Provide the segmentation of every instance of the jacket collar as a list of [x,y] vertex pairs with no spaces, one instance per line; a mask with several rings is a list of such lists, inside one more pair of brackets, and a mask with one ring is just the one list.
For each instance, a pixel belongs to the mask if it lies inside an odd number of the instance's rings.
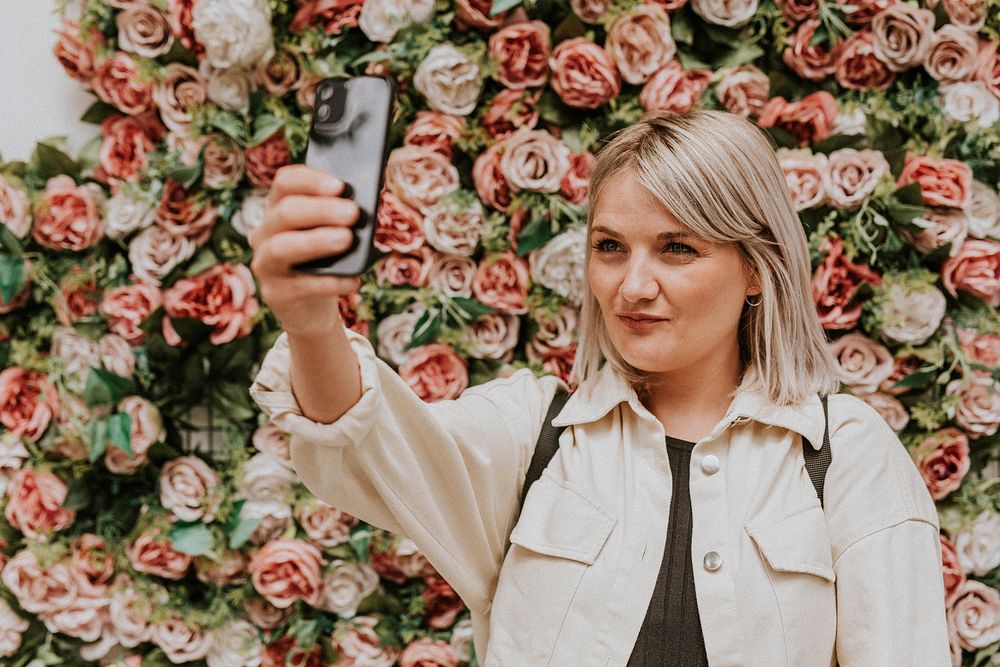
[[[822,405],[818,394],[798,403],[782,406],[772,403],[764,392],[741,388],[734,397],[726,414],[712,432],[712,436],[728,427],[732,423],[739,423],[752,420],[767,425],[786,429],[798,433],[811,443],[814,449],[820,449],[823,441],[824,419]],[[641,419],[656,419],[640,401],[635,390],[622,375],[615,370],[610,363],[605,363],[590,381],[582,384],[569,398],[552,423],[557,427],[581,424],[597,421],[623,402],[627,402],[629,406]]]

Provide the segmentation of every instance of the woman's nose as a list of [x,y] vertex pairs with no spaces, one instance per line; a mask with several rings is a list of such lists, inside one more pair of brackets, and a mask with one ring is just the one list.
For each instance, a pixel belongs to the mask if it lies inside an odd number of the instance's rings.
[[619,291],[623,299],[628,302],[637,302],[654,299],[657,295],[658,287],[652,271],[641,262],[631,262],[628,266],[620,286]]

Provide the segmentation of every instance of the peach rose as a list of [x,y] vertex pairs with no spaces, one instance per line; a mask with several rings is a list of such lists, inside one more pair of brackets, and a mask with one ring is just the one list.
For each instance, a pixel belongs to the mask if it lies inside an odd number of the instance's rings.
[[97,288],[95,276],[89,271],[81,267],[73,267],[59,282],[59,291],[55,299],[54,307],[58,321],[63,325],[68,327],[77,320],[89,317],[97,310],[100,293]]
[[778,127],[789,132],[801,147],[820,141],[830,135],[838,110],[837,102],[829,92],[819,91],[807,96],[797,102],[788,102],[781,96],[770,99],[762,110],[758,123],[763,128]]
[[165,68],[162,78],[158,79],[153,90],[153,98],[165,125],[174,132],[186,132],[193,122],[194,112],[205,104],[208,94],[207,83],[196,70],[180,63],[169,63]]
[[905,394],[911,390],[909,387],[895,387],[896,384],[920,369],[923,364],[922,360],[914,355],[910,354],[904,354],[894,358],[892,374],[880,384],[881,391],[894,396]]
[[167,462],[162,468],[159,483],[161,504],[181,521],[189,522],[200,521],[207,524],[213,520],[221,502],[220,480],[217,473],[202,459],[196,456],[181,456]]
[[834,74],[837,82],[841,87],[851,90],[886,90],[895,80],[895,72],[877,57],[874,34],[869,31],[862,31],[854,34],[846,41],[836,61]]
[[784,174],[787,188],[797,212],[825,204],[825,191],[823,185],[823,181],[828,169],[826,156],[822,154],[813,154],[805,149],[798,149],[792,150],[781,148],[775,153]]
[[511,23],[499,29],[488,38],[488,52],[490,59],[498,65],[496,77],[507,89],[518,90],[543,86],[548,78],[548,60],[551,49],[551,32],[549,26],[542,21],[534,20]]
[[429,637],[424,637],[413,641],[405,647],[399,659],[400,667],[458,667],[458,661],[450,645],[442,640],[434,640]]
[[888,349],[859,332],[853,332],[840,337],[831,344],[831,350],[835,359],[838,379],[858,393],[874,393],[880,384],[893,372],[893,358]]
[[478,317],[465,332],[471,352],[471,356],[482,359],[494,359],[506,361],[511,361],[513,354],[513,348],[517,345],[520,329],[520,319],[516,315],[494,312]]
[[294,608],[289,608],[281,609],[274,606],[262,598],[248,598],[243,602],[243,607],[251,621],[254,625],[264,630],[272,630],[279,626],[289,616],[294,612]]
[[645,84],[639,96],[640,105],[647,111],[666,110],[678,113],[689,113],[699,103],[701,96],[710,83],[712,75],[710,70],[704,69],[684,70],[679,61],[675,59],[656,72]]
[[545,130],[531,130],[523,129],[517,131],[506,140],[506,147],[500,162],[500,166],[506,182],[514,192],[523,190],[554,193],[559,191],[562,181],[569,169],[569,149],[558,139]]
[[126,555],[133,568],[139,572],[144,572],[172,580],[179,580],[184,577],[191,563],[191,556],[185,553],[175,551],[170,540],[161,536],[161,530],[157,528],[149,528],[126,547]]
[[718,82],[716,86],[716,97],[730,112],[745,118],[755,118],[759,116],[768,100],[770,81],[766,74],[753,65],[744,65],[732,68],[725,68],[717,72]]
[[939,82],[947,83],[970,80],[977,72],[979,46],[974,35],[953,24],[945,24],[933,35],[923,61],[924,67],[929,74]]
[[346,543],[349,538],[351,529],[359,523],[357,518],[316,499],[312,499],[298,506],[296,513],[296,519],[310,540],[319,547],[332,548]]
[[985,24],[987,12],[987,3],[983,0],[942,0],[941,4],[950,19],[951,23],[971,32],[977,32],[982,29]]
[[97,69],[92,79],[92,84],[96,94],[102,101],[115,107],[125,114],[134,115],[153,109],[152,83],[142,74],[131,56],[123,52],[117,52]]
[[129,241],[129,260],[134,274],[137,279],[158,287],[161,282],[174,268],[192,257],[198,248],[197,239],[174,233],[160,225],[155,224],[144,229]]
[[362,320],[359,315],[358,307],[361,302],[362,298],[361,294],[356,291],[349,294],[341,295],[338,298],[339,312],[345,327],[367,337],[369,334],[369,320]]
[[138,281],[131,284],[106,290],[99,306],[100,314],[107,318],[109,329],[134,346],[144,341],[145,333],[139,326],[145,318],[162,305],[162,295],[158,287]]
[[582,153],[570,153],[569,158],[569,169],[563,178],[560,187],[559,194],[573,204],[578,205],[586,205],[589,201],[589,180],[591,171],[596,158],[589,150]]
[[238,185],[245,172],[245,157],[241,148],[228,136],[217,133],[206,137],[203,150],[204,166],[202,179],[205,187],[209,189],[221,189]]
[[925,437],[913,452],[916,464],[932,497],[936,500],[941,500],[959,488],[963,479],[970,469],[970,450],[967,436],[956,428],[945,428]]
[[610,55],[600,46],[584,37],[574,37],[559,43],[549,57],[549,67],[552,73],[551,85],[564,103],[571,107],[596,109],[619,95],[621,84],[619,74]]
[[978,581],[967,580],[956,597],[950,616],[956,630],[961,647],[968,651],[975,651],[988,646],[1000,640],[1000,592]]
[[77,598],[76,582],[65,563],[58,563],[48,568],[43,568],[36,555],[30,549],[25,548],[15,554],[6,564],[0,575],[0,579],[8,591],[15,596],[19,605],[27,612],[37,614],[50,612],[69,605]]
[[921,9],[900,1],[874,17],[871,24],[871,29],[874,36],[874,53],[892,71],[901,72],[911,67],[921,64],[930,45],[935,23],[934,13],[929,9]]
[[453,148],[456,141],[462,137],[467,125],[466,118],[438,111],[420,110],[407,128],[404,138],[404,145],[421,146],[429,147],[451,160],[453,155]]
[[72,549],[70,569],[77,583],[78,590],[81,596],[96,598],[106,597],[110,586],[110,582],[114,574],[114,559],[105,541],[97,535],[90,533],[85,533],[80,535],[74,540]]
[[482,76],[476,62],[463,50],[448,41],[433,47],[418,66],[413,76],[413,87],[425,97],[429,107],[435,110],[460,116],[467,116],[476,108],[482,87]]
[[959,160],[934,158],[930,156],[921,156],[907,155],[904,168],[897,181],[898,188],[915,182],[919,183],[923,202],[927,206],[936,206],[960,208],[966,208],[970,202],[972,181],[972,172],[967,164]]
[[399,369],[399,374],[415,393],[423,400],[429,403],[457,398],[468,386],[468,370],[466,360],[458,355],[451,346],[443,343],[433,343],[414,348]]
[[1000,47],[995,40],[981,40],[977,57],[977,67],[975,75],[996,98],[1000,99]]
[[1000,306],[1000,243],[994,241],[971,239],[964,242],[956,254],[947,259],[941,269],[941,278],[945,288],[952,296],[957,298],[957,291],[961,290],[985,301],[995,308]]
[[108,604],[106,599],[87,598],[81,596],[66,605],[39,615],[49,632],[62,633],[89,642],[98,641],[105,626]]
[[966,378],[953,380],[946,387],[946,395],[959,394],[959,401],[956,407],[956,421],[972,439],[994,435],[1000,427],[1000,386],[989,374],[976,372]]
[[249,568],[252,583],[256,591],[275,607],[282,609],[290,607],[299,598],[312,606],[318,602],[321,591],[322,582],[320,573],[322,558],[320,550],[307,542],[295,539],[275,539],[268,542],[252,556]]
[[596,25],[602,23],[612,4],[611,0],[570,0],[570,8],[583,22]]
[[158,622],[152,623],[150,627],[150,641],[161,648],[171,662],[175,664],[200,660],[206,656],[211,647],[210,636],[202,628],[191,621],[186,619],[181,612],[172,610],[167,616]]
[[0,224],[4,224],[13,235],[22,239],[27,236],[31,226],[31,213],[30,206],[26,192],[21,187],[4,175],[0,174]]
[[271,96],[281,97],[300,86],[303,78],[303,68],[298,56],[289,43],[278,48],[271,59],[258,65],[256,74],[264,88]]
[[654,3],[646,3],[638,5],[618,18],[609,30],[605,46],[612,60],[616,64],[623,79],[632,84],[644,83],[660,69],[670,63],[676,52],[676,45],[672,36],[669,15],[661,5]]
[[949,255],[953,256],[957,254],[968,233],[968,217],[964,210],[960,209],[940,208],[933,208],[911,221],[916,225],[922,228],[920,232],[915,233],[906,229],[902,230],[901,235],[913,244],[916,249],[924,253],[929,253],[946,245],[951,244]]
[[782,59],[789,68],[799,76],[805,79],[813,81],[822,81],[836,70],[836,63],[843,48],[843,41],[839,39],[831,50],[824,41],[813,45],[815,30],[821,25],[820,20],[815,18],[809,18],[801,23],[789,39],[788,45],[782,54]]
[[21,644],[22,634],[29,628],[30,623],[15,613],[4,599],[0,599],[0,657],[15,656]]
[[956,548],[952,541],[942,533],[940,537],[942,556],[942,567],[944,582],[946,607],[952,606],[966,580],[966,575],[959,560]]
[[241,264],[222,263],[214,266],[195,276],[181,279],[164,292],[164,308],[166,316],[163,321],[164,336],[169,344],[177,346],[183,341],[174,329],[170,318],[194,317],[212,328],[209,340],[214,345],[222,345],[249,334],[253,328],[260,305],[254,296],[256,288],[249,268]]
[[155,58],[169,52],[175,38],[171,30],[168,17],[163,13],[149,5],[137,3],[117,14],[116,23],[118,31],[118,45],[124,51],[130,52],[146,58]]
[[290,451],[290,436],[285,432],[273,421],[269,421],[254,431],[251,439],[254,446],[258,451],[272,457],[287,467],[291,468]]
[[62,507],[68,491],[66,484],[51,471],[22,468],[15,473],[6,490],[8,501],[5,508],[5,515],[10,525],[32,539],[44,541],[54,532],[62,530],[72,525],[75,519],[75,510]]
[[890,167],[884,156],[880,151],[870,149],[860,150],[845,148],[830,153],[823,181],[827,199],[831,206],[840,209],[852,209],[858,207],[867,197],[873,193],[880,180],[890,174]]
[[159,205],[155,211],[155,217],[158,224],[173,235],[190,238],[196,245],[202,245],[208,240],[217,218],[217,211],[210,201],[198,198],[179,183],[168,179],[164,187]]
[[351,619],[338,622],[332,637],[332,642],[339,656],[339,660],[334,667],[390,667],[394,665],[399,654],[399,650],[385,645],[375,630],[379,619],[369,616],[357,616]]
[[968,328],[957,328],[956,332],[962,352],[966,355],[967,360],[983,364],[991,367],[1000,365],[1000,334],[990,332],[980,334],[977,330]]
[[261,143],[247,148],[245,152],[246,174],[251,184],[260,188],[270,188],[277,170],[291,162],[291,153],[285,138],[284,129],[280,129]]
[[363,0],[306,0],[299,4],[299,8],[294,15],[289,29],[294,33],[300,32],[309,25],[320,25],[328,35],[339,35],[347,28],[357,27],[360,13],[364,4]]
[[696,14],[709,23],[731,28],[740,28],[749,22],[758,9],[758,0],[691,0],[691,7]]
[[476,298],[484,304],[512,314],[523,314],[527,312],[526,300],[529,289],[530,268],[526,259],[515,255],[510,250],[506,252],[484,258],[480,263],[473,284],[473,292]]
[[249,556],[238,549],[223,549],[216,559],[208,556],[197,556],[193,562],[197,579],[205,583],[210,583],[220,587],[240,584],[249,576],[247,569],[249,562]]
[[454,624],[456,616],[465,608],[463,603],[453,588],[440,576],[436,574],[425,578],[425,588],[422,592],[421,596],[424,602],[424,614],[428,627],[440,630],[448,629]]
[[818,0],[779,0],[777,3],[784,17],[789,24],[794,25],[799,23],[805,19],[814,17],[819,12]]
[[538,329],[526,346],[526,351],[529,357],[541,360],[551,356],[576,343],[577,339],[576,332],[578,327],[579,315],[575,308],[568,306],[563,306],[557,315],[549,316],[540,314],[537,319]]
[[97,184],[77,185],[70,176],[60,175],[48,179],[43,196],[35,211],[35,224],[32,237],[41,245],[56,250],[82,251],[93,247],[101,240],[104,230],[101,211],[103,196]]
[[100,179],[114,184],[119,180],[135,181],[148,164],[147,154],[155,150],[164,133],[164,129],[153,111],[132,116],[114,115],[108,117],[102,124],[102,132],[103,138],[99,152]]
[[900,401],[894,397],[888,394],[877,392],[875,393],[865,394],[859,397],[873,407],[892,429],[894,431],[898,433],[902,431],[909,422],[909,416],[906,409]]
[[428,282],[430,272],[436,254],[428,246],[422,246],[414,253],[404,254],[393,252],[377,260],[374,267],[376,284],[381,285],[388,284],[398,286],[424,287]]
[[423,146],[404,146],[394,149],[389,155],[385,172],[386,188],[403,202],[424,213],[444,197],[458,189],[460,184],[457,168],[445,157],[431,148]]
[[502,212],[507,212],[511,201],[510,189],[504,178],[500,164],[506,144],[502,141],[489,147],[476,158],[473,167],[473,182],[477,192],[482,201],[493,208]]
[[103,36],[98,29],[92,29],[84,33],[77,22],[72,20],[64,20],[60,27],[54,31],[59,37],[53,48],[53,53],[65,72],[72,78],[89,85],[96,71],[95,56],[94,52],[96,46],[103,46],[104,40]]
[[537,126],[539,119],[539,113],[535,106],[542,94],[541,90],[531,91],[523,90],[503,89],[491,99],[481,120],[482,125],[493,138],[500,139],[508,137],[521,129],[532,130]]
[[16,437],[24,436],[36,443],[45,432],[51,420],[59,414],[59,400],[54,387],[45,374],[12,365],[0,372],[0,422],[6,429],[8,433]]
[[443,202],[432,208],[422,221],[427,243],[435,249],[443,253],[471,256],[478,245],[485,222],[485,213],[478,199],[473,197],[465,201],[453,201]]
[[448,297],[472,297],[472,286],[477,266],[474,260],[468,257],[458,255],[440,254],[434,258],[430,271],[428,284]]

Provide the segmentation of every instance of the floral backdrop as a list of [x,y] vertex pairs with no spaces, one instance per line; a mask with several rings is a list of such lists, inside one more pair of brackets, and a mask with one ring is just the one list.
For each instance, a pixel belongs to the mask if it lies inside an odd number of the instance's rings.
[[58,140],[41,140],[29,162],[0,162],[0,655],[4,664],[390,665],[451,667],[475,663],[467,610],[410,541],[373,528],[311,497],[289,468],[287,439],[251,403],[246,388],[281,327],[256,294],[246,236],[259,222],[275,170],[303,158],[315,85],[324,76],[369,73],[396,76],[400,94],[375,241],[382,254],[357,293],[340,301],[346,324],[373,339],[378,351],[427,402],[457,397],[465,388],[522,367],[567,377],[574,354],[583,265],[588,173],[601,138],[653,109],[721,108],[753,120],[772,136],[814,255],[813,296],[847,388],[877,408],[905,443],[939,506],[947,611],[954,664],[997,664],[1000,645],[1000,317],[1000,131],[1000,3],[991,0],[568,0],[81,0],[61,0],[53,57],[96,98],[82,118],[95,124],[95,139],[77,156],[66,155]]

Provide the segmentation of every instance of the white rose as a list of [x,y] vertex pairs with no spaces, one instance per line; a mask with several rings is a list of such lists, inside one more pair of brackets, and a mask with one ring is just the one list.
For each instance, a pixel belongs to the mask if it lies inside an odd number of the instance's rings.
[[468,257],[450,254],[438,254],[433,261],[429,277],[429,284],[446,296],[468,298],[472,296],[472,286],[478,266],[475,261]]
[[295,473],[284,466],[280,460],[269,454],[261,452],[251,457],[243,466],[243,474],[237,485],[239,497],[251,499],[258,502],[283,502],[297,480]]
[[995,190],[988,185],[978,180],[973,180],[972,184],[970,204],[967,209],[968,217],[968,234],[975,238],[1000,238],[1000,199]]
[[410,350],[406,349],[412,339],[412,333],[417,322],[424,313],[424,308],[419,304],[415,302],[408,305],[403,312],[385,317],[378,322],[376,329],[378,341],[378,355],[397,366],[401,366],[411,354]]
[[231,219],[231,225],[237,232],[248,238],[254,230],[258,228],[263,222],[264,211],[266,207],[268,198],[268,190],[256,189],[248,193],[244,198],[239,209]]
[[387,43],[391,41],[399,30],[406,27],[412,23],[427,23],[434,17],[435,9],[433,0],[365,0],[358,18],[358,25],[362,32],[373,42]]
[[993,435],[1000,427],[1000,383],[995,382],[990,374],[975,372],[967,378],[956,379],[948,383],[946,390],[947,395],[959,394],[955,418],[961,428],[967,432],[970,438],[974,439]]
[[253,68],[270,60],[274,53],[270,5],[267,0],[199,0],[193,6],[192,23],[197,41],[205,47],[205,57],[212,66],[218,68],[242,67]]
[[261,655],[263,651],[263,646],[257,628],[244,619],[236,619],[210,633],[210,649],[205,657],[208,667],[256,667],[261,664]]
[[334,560],[324,574],[322,592],[316,608],[334,613],[343,618],[354,617],[361,602],[378,588],[380,575],[370,566],[363,563],[352,563],[341,560]]
[[40,614],[39,617],[50,632],[64,634],[81,639],[86,642],[94,642],[100,638],[104,624],[108,599],[79,596],[69,604],[52,611]]
[[0,174],[0,224],[4,224],[17,238],[24,238],[31,229],[30,203],[24,190],[15,185]]
[[522,128],[506,139],[506,146],[500,161],[500,167],[505,179],[514,191],[523,190],[554,193],[560,190],[562,182],[570,167],[569,159],[570,153],[568,147],[546,130],[533,130]]
[[858,107],[851,110],[847,110],[841,109],[835,117],[831,134],[835,135],[839,134],[848,135],[862,135],[867,133],[867,118],[862,108]]
[[468,662],[471,658],[471,650],[473,642],[473,627],[471,619],[464,619],[453,625],[452,632],[449,642],[456,657],[461,662]]
[[193,240],[185,236],[175,235],[158,225],[151,225],[135,236],[129,243],[129,258],[133,272],[141,281],[160,286],[162,280],[174,267],[192,257],[197,248]]
[[758,0],[691,0],[691,6],[693,11],[706,21],[713,24],[729,27],[740,27],[749,22],[757,10]]
[[461,116],[468,115],[475,109],[482,86],[482,78],[478,66],[461,50],[448,41],[432,49],[418,67],[413,78],[414,86],[427,100],[429,106],[435,110]]
[[0,471],[15,471],[21,468],[24,462],[30,455],[21,437],[5,431],[0,437]]
[[473,255],[478,244],[483,226],[485,213],[481,204],[477,199],[463,205],[452,201],[442,202],[432,207],[423,220],[423,228],[428,244],[432,247],[444,253],[468,256]]
[[209,100],[223,109],[240,112],[245,111],[249,108],[250,94],[255,87],[249,71],[240,68],[218,69],[207,68],[203,67],[207,72],[207,94]]
[[6,601],[0,598],[0,657],[14,656],[20,646],[23,633],[28,629],[30,623],[15,613],[10,607]]
[[1000,513],[992,511],[983,511],[975,519],[972,525],[961,530],[956,534],[954,542],[959,561],[966,573],[970,573],[980,577],[984,577],[1000,565]]
[[132,346],[123,338],[116,334],[106,334],[99,339],[98,346],[103,367],[108,371],[122,377],[131,379],[134,375],[135,359]]
[[189,622],[178,612],[172,612],[167,618],[151,626],[151,641],[162,649],[172,663],[192,662],[204,658],[211,646],[209,635],[203,632],[201,628]]
[[241,508],[240,517],[245,520],[260,519],[260,523],[255,529],[250,538],[250,542],[256,545],[260,545],[283,535],[292,524],[293,515],[291,506],[286,503],[278,501],[261,501],[247,500]]
[[476,319],[466,331],[466,335],[471,339],[470,344],[473,350],[472,355],[477,358],[510,361],[520,333],[520,319],[517,315],[495,311]]
[[947,306],[945,294],[932,285],[924,285],[918,288],[916,285],[895,283],[887,291],[887,305],[883,314],[885,322],[881,333],[887,338],[897,342],[918,345],[924,343],[937,331],[944,316]]
[[586,229],[582,226],[578,226],[558,235],[541,248],[532,251],[529,255],[529,263],[532,280],[554,291],[565,298],[574,305],[579,306],[582,301],[583,282],[585,278],[585,247]]
[[149,640],[151,631],[148,621],[149,616],[153,608],[153,602],[130,585],[113,588],[110,599],[109,614],[115,636],[121,645],[128,648],[134,647]]
[[960,122],[975,122],[979,127],[988,128],[996,124],[1000,117],[1000,103],[980,81],[966,81],[948,84],[940,86],[943,113],[949,120]]
[[100,367],[100,353],[97,343],[82,336],[74,328],[60,326],[52,333],[51,356],[60,361],[62,367],[67,375],[66,380],[67,388],[71,391],[79,393],[83,392],[91,367]]

